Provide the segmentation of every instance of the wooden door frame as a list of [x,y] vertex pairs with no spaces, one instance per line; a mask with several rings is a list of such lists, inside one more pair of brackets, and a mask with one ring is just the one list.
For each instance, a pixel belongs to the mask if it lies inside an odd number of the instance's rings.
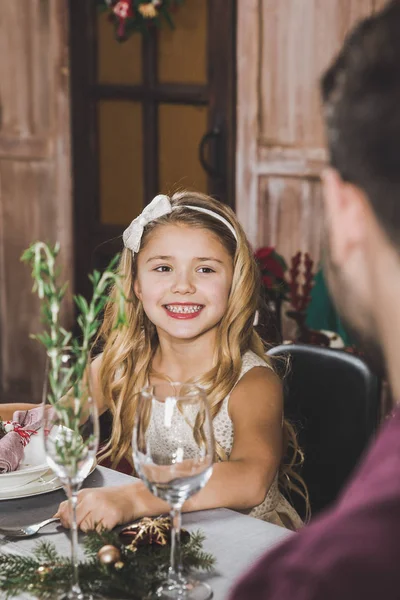
[[237,31],[237,99],[236,118],[237,128],[236,151],[236,213],[253,247],[257,247],[258,241],[258,179],[257,168],[258,164],[259,98],[259,57],[261,40],[260,23],[260,0],[246,0],[246,2],[238,3],[237,21],[240,25]]
[[[95,247],[100,254],[106,231],[108,254],[121,250],[121,226],[101,225],[99,217],[96,124],[96,101],[93,97],[93,89],[96,70],[96,32],[93,26],[94,22],[95,4],[92,0],[69,0],[70,29],[71,99],[72,105],[71,116],[74,211],[75,273],[75,290],[85,295],[91,293],[87,275],[92,269],[92,256]],[[214,128],[216,120],[222,115],[225,125],[227,155],[225,169],[226,180],[219,185],[226,190],[225,202],[235,208],[235,173],[236,73],[236,0],[206,0],[209,4],[209,17],[208,30],[209,34],[208,53],[214,60],[208,59],[208,74],[209,90],[216,89],[216,94],[211,94],[201,86],[182,86],[181,100],[190,99],[193,104],[209,105],[209,129]],[[151,143],[153,148],[157,146],[156,104],[145,102],[144,107],[144,121],[146,132],[144,139],[144,173],[145,197],[151,199],[157,192],[157,166],[147,150]],[[143,77],[145,84],[154,68],[157,52],[155,35],[142,40],[144,63]],[[164,84],[161,91],[163,100],[168,101],[172,92],[179,93],[179,84]],[[112,97],[114,86],[101,85],[101,97]],[[125,89],[128,98],[133,99],[134,90]],[[124,92],[123,86],[119,86],[119,93]],[[91,224],[89,234],[87,224]]]

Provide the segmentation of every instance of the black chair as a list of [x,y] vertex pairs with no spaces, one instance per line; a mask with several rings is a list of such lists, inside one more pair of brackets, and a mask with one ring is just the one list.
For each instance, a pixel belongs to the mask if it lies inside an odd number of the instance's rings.
[[[347,352],[311,345],[291,344],[275,346],[268,351],[269,356],[286,358],[281,362],[276,358],[277,371],[289,361],[288,371],[285,380],[285,415],[297,429],[299,443],[305,454],[305,460],[301,472],[309,491],[312,517],[334,500],[358,462],[377,426],[379,418],[380,396],[380,382],[363,360]],[[304,503],[296,493],[291,499],[300,514],[304,516]]]

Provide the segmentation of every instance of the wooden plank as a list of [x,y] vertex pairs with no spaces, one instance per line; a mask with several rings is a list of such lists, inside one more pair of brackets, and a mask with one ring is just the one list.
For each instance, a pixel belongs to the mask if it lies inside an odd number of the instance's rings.
[[270,0],[262,0],[260,16],[261,30],[260,79],[260,135],[263,139],[262,143],[269,146],[324,147],[324,134],[320,110],[320,100],[318,86],[318,79],[338,50],[347,31],[359,19],[372,11],[372,0]]
[[259,146],[258,151],[258,162],[256,171],[258,175],[275,175],[301,177],[301,176],[318,178],[322,170],[327,163],[327,151],[323,148],[292,148],[270,147]]
[[[0,23],[0,78],[8,84],[2,87],[2,128],[0,136],[0,179],[1,183],[0,204],[0,336],[1,342],[0,361],[0,401],[40,401],[43,381],[44,352],[37,343],[29,339],[29,333],[41,330],[39,303],[31,293],[32,283],[29,269],[19,261],[22,251],[38,238],[50,242],[60,241],[62,248],[60,264],[64,267],[64,277],[72,280],[72,222],[69,94],[68,35],[67,0],[52,2],[48,0],[16,0],[5,4]],[[73,309],[70,294],[63,310],[63,323],[68,326],[72,323]]]
[[30,160],[34,157],[39,160],[47,160],[51,157],[52,151],[52,145],[50,140],[46,137],[31,136],[26,138],[16,136],[0,135],[0,159],[13,160]]
[[2,300],[1,325],[3,368],[3,398],[12,400],[19,398],[40,400],[40,391],[43,380],[44,349],[41,353],[38,344],[29,339],[29,334],[41,331],[38,300],[31,294],[32,282],[29,269],[20,262],[20,256],[28,244],[46,233],[46,219],[50,216],[41,210],[41,199],[49,196],[49,169],[47,163],[0,161],[0,176],[2,184],[2,194],[1,199],[3,222],[3,239]]
[[62,315],[65,327],[71,328],[74,320],[74,307],[72,297],[74,289],[74,257],[72,169],[71,145],[70,83],[69,46],[70,33],[69,28],[69,15],[68,0],[61,0],[51,3],[51,17],[52,31],[50,51],[54,59],[50,80],[52,89],[54,113],[52,127],[54,134],[54,174],[53,195],[47,198],[47,203],[51,206],[54,217],[53,222],[49,219],[54,238],[60,241],[62,248],[61,263],[65,280],[69,281],[69,287],[64,301]]
[[157,84],[151,89],[138,85],[97,84],[92,86],[91,91],[91,95],[93,99],[112,99],[117,100],[122,99],[126,100],[147,102],[152,101],[178,104],[207,105],[209,101],[209,94],[208,87],[204,85],[165,83],[163,84]]
[[259,180],[259,199],[260,231],[258,245],[273,245],[288,261],[298,251],[308,252],[317,263],[320,258],[321,234],[323,221],[322,216],[322,195],[321,184],[319,180],[305,177],[296,177],[261,176]]
[[236,213],[250,241],[254,246],[257,242],[258,218],[258,194],[257,179],[255,172],[257,165],[257,140],[259,132],[258,115],[259,104],[258,100],[259,62],[260,40],[259,34],[260,12],[260,0],[246,0],[246,2],[238,2],[237,59],[237,94],[236,165]]
[[3,4],[0,25],[0,79],[3,83],[1,93],[1,124],[2,134],[13,137],[18,135],[26,139],[29,135],[38,136],[48,131],[51,112],[51,105],[48,93],[48,75],[50,62],[52,57],[49,51],[50,19],[50,0],[14,0]]

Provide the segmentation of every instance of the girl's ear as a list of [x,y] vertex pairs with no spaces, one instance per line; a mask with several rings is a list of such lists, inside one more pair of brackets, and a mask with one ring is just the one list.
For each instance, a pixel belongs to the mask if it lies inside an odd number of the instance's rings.
[[138,281],[136,277],[133,287],[134,291],[134,292],[137,298],[141,301],[142,299],[141,289]]

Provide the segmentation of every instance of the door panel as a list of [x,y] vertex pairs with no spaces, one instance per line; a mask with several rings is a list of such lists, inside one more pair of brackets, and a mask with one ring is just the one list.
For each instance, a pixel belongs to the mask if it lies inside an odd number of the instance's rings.
[[133,214],[138,214],[142,209],[143,190],[142,121],[142,106],[139,102],[119,101],[99,101],[98,106],[99,121],[98,128],[99,177],[100,211],[100,224],[123,225],[130,221]]
[[201,139],[207,127],[208,110],[206,106],[199,106],[160,104],[159,109],[159,186],[161,192],[170,194],[179,189],[191,189],[207,193],[207,175],[199,162],[198,150]]
[[175,30],[165,27],[159,32],[157,48],[158,78],[159,83],[178,83],[207,85],[207,51],[208,3],[203,0],[190,0],[182,5],[174,16]]
[[127,85],[140,84],[142,81],[142,50],[141,39],[139,35],[133,36],[123,43],[116,42],[114,31],[107,17],[106,13],[99,13],[96,16],[97,56],[97,82],[105,84],[123,84]]

